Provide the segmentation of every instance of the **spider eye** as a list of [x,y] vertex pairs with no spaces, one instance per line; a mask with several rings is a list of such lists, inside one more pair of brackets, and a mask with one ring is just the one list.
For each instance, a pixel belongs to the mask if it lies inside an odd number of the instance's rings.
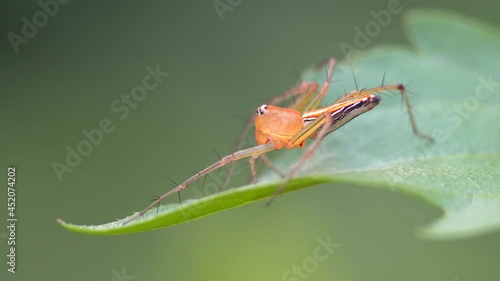
[[268,107],[267,105],[263,105],[259,107],[256,112],[256,115],[260,115],[264,114],[265,110],[266,111]]

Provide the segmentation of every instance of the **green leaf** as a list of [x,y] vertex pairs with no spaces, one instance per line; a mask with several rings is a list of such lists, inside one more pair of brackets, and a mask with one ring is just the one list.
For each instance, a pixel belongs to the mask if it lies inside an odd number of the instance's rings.
[[[500,118],[500,76],[497,71],[500,64],[500,33],[496,29],[466,18],[445,12],[420,10],[409,13],[405,18],[406,30],[413,47],[388,47],[369,50],[354,58],[352,69],[361,88],[379,86],[385,71],[385,84],[404,82],[412,92],[419,94],[410,96],[420,130],[433,136],[437,143],[431,144],[413,135],[405,112],[396,93],[383,96],[381,104],[325,138],[313,156],[290,183],[286,192],[308,187],[321,183],[352,184],[398,191],[421,198],[443,210],[443,216],[417,231],[421,237],[439,239],[462,238],[500,229],[500,126],[497,122]],[[259,179],[260,184],[240,187],[181,204],[165,205],[126,225],[121,224],[128,218],[104,225],[92,226],[74,225],[58,221],[67,229],[90,234],[119,234],[157,229],[185,222],[227,209],[247,204],[270,196],[281,182],[277,176],[269,172]],[[334,82],[325,100],[330,102],[354,88],[350,66],[340,62],[334,73]],[[280,153],[273,161],[284,172],[301,157],[303,150],[297,149]],[[323,69],[310,69],[304,73],[303,80],[323,82],[325,74]]]

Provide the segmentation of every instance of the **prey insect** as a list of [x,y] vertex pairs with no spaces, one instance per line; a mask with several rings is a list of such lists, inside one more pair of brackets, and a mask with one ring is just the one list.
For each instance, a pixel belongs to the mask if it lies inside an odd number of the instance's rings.
[[[325,107],[319,107],[320,103],[329,89],[336,60],[330,58],[327,63],[326,80],[320,89],[317,82],[303,82],[265,104],[258,107],[255,114],[244,128],[242,136],[251,128],[251,124],[255,124],[255,137],[258,145],[251,148],[241,149],[242,137],[238,140],[237,151],[226,156],[195,174],[168,192],[158,198],[142,211],[136,214],[124,223],[124,225],[140,217],[168,197],[184,189],[199,179],[220,168],[229,164],[228,173],[230,179],[234,162],[244,158],[249,158],[252,180],[256,184],[256,175],[255,162],[259,157],[271,169],[276,172],[283,178],[283,182],[275,191],[273,195],[267,202],[268,205],[282,192],[293,177],[315,151],[324,137],[330,133],[338,129],[356,117],[372,109],[380,103],[381,98],[377,93],[395,90],[399,91],[406,106],[413,133],[419,137],[432,141],[431,137],[424,134],[418,130],[405,88],[403,84],[392,84],[352,91],[341,97],[330,105]],[[266,157],[266,153],[284,148],[289,149],[304,147],[308,139],[312,139],[312,144],[308,147],[303,155],[291,170],[286,175],[279,171]],[[289,108],[279,107],[275,105],[290,98],[295,98]]]

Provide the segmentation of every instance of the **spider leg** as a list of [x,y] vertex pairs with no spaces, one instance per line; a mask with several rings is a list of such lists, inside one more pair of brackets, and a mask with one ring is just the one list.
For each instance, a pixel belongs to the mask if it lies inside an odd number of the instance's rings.
[[395,84],[379,86],[377,87],[359,90],[354,90],[340,98],[337,102],[342,102],[354,99],[371,94],[382,93],[380,92],[396,90],[400,92],[403,101],[406,107],[409,117],[412,128],[413,133],[417,136],[425,139],[430,142],[434,142],[433,138],[428,135],[421,133],[417,127],[413,112],[407,93],[407,91],[404,85],[400,83],[401,84]]

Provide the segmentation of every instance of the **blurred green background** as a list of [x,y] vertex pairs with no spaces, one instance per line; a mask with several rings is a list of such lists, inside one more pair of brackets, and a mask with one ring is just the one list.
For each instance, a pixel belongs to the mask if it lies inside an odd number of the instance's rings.
[[[123,217],[144,207],[151,198],[171,188],[168,177],[179,182],[215,160],[214,148],[220,154],[229,153],[245,119],[262,102],[294,85],[297,80],[294,68],[299,71],[329,56],[342,57],[341,42],[352,44],[356,26],[363,28],[372,18],[370,12],[386,9],[389,0],[361,1],[216,1],[236,5],[220,16],[210,1],[71,1],[60,8],[16,54],[7,36],[10,31],[21,35],[24,17],[31,19],[41,8],[35,0],[3,3],[0,29],[5,38],[1,41],[0,128],[0,178],[6,188],[7,165],[17,166],[17,274],[7,273],[5,262],[0,271],[0,280],[363,280],[500,280],[500,233],[467,240],[441,242],[418,240],[413,231],[440,214],[439,210],[400,194],[352,186],[339,188],[334,185],[324,185],[283,196],[270,209],[259,203],[210,216],[194,222],[152,232],[111,237],[89,236],[68,232],[54,222],[59,217],[78,224],[99,224]],[[401,1],[403,13],[393,16],[389,24],[370,43],[368,48],[384,44],[407,44],[401,25],[402,14],[411,9],[422,7],[444,8],[477,18],[499,26],[498,1],[408,1]],[[68,145],[74,149],[85,138],[81,131],[96,129],[103,118],[111,119],[115,127],[71,173],[65,173],[59,181],[51,166],[54,161],[64,163]],[[114,100],[142,83],[148,65],[171,73],[122,120],[110,107]],[[320,243],[317,239],[330,240],[340,245],[306,275],[287,274],[296,266],[312,266],[310,259]],[[6,228],[2,226],[0,241],[2,260],[6,260]],[[244,174],[233,180],[233,186],[246,182],[248,175]],[[1,220],[5,222],[7,211],[2,202]],[[182,193],[187,198],[196,195],[192,189]],[[6,190],[0,196],[5,203]]]

